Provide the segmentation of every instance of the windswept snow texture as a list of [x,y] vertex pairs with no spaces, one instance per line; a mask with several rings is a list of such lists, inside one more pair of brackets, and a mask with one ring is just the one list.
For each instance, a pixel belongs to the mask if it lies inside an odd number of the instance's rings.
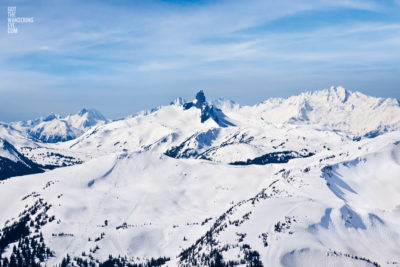
[[[65,118],[54,115],[35,122],[0,124],[0,156],[10,167],[13,163],[29,167],[31,163],[59,167],[47,172],[8,178],[0,182],[0,263],[11,262],[22,265],[42,264],[48,266],[86,266],[90,264],[96,266],[193,266],[400,266],[400,108],[397,100],[374,98],[338,87],[282,99],[273,99],[254,106],[242,106],[222,99],[207,103],[204,92],[199,92],[193,101],[176,100],[169,105],[111,122],[95,112],[91,120],[86,110]],[[33,138],[27,129],[43,124],[54,125],[56,132],[66,125],[83,131],[72,140],[50,143]],[[220,123],[223,117],[228,123]]]

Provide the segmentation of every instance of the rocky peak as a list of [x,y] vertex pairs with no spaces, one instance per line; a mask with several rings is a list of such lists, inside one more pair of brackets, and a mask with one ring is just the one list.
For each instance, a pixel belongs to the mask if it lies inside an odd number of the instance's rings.
[[200,90],[196,95],[196,105],[198,106],[202,106],[205,102],[206,104],[206,98],[204,93],[203,90]]
[[183,106],[184,110],[187,110],[193,107],[197,108],[201,110],[201,122],[203,123],[209,119],[210,118],[212,118],[220,127],[234,126],[234,124],[227,120],[227,118],[225,114],[221,110],[210,103],[207,102],[203,90],[200,90],[196,95],[196,99],[193,101],[184,103]]

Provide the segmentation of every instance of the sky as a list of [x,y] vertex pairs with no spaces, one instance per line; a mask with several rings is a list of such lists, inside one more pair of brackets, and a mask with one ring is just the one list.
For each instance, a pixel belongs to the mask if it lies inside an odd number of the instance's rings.
[[[107,118],[121,118],[139,111],[166,104],[178,97],[193,99],[196,92],[202,88],[209,100],[221,97],[232,100],[243,105],[252,105],[273,97],[286,97],[306,91],[317,90],[341,85],[352,91],[358,91],[372,96],[400,98],[400,0],[279,0],[233,0],[225,1],[197,0],[187,1],[167,0],[163,1],[151,0],[98,0],[1,0],[0,8],[0,122],[32,119],[52,112],[60,114],[74,113],[83,107],[99,109]],[[34,17],[33,23],[17,24],[18,34],[7,33],[7,11],[9,6],[16,7],[16,17]]]

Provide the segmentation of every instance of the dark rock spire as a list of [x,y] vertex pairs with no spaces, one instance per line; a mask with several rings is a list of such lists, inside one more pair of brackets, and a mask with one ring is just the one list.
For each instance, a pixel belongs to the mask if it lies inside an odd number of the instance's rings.
[[187,110],[193,107],[197,108],[201,110],[201,118],[200,118],[202,123],[206,121],[210,118],[212,118],[220,127],[234,126],[234,124],[228,121],[226,115],[219,109],[206,101],[206,98],[204,93],[201,89],[196,95],[196,100],[191,102],[184,103],[183,106],[184,110]]

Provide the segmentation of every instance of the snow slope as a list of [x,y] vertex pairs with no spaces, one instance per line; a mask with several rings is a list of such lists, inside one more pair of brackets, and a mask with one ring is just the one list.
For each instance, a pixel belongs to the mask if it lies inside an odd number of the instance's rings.
[[25,157],[15,149],[15,147],[5,140],[0,138],[0,180],[2,180],[14,176],[18,176],[35,173],[40,173],[45,171],[40,166],[31,161]]
[[[67,255],[91,255],[102,261],[106,260],[109,254],[134,256],[137,261],[166,256],[172,258],[169,262],[172,266],[186,263],[192,266],[194,261],[210,258],[211,249],[217,250],[226,261],[246,260],[246,253],[257,251],[260,261],[266,265],[283,266],[292,266],[291,262],[296,262],[297,266],[320,266],[322,261],[333,265],[343,263],[351,265],[368,263],[354,258],[364,258],[383,266],[389,261],[396,261],[400,256],[398,252],[400,228],[398,221],[400,203],[395,202],[399,199],[399,148],[400,133],[396,132],[372,139],[367,139],[331,152],[325,152],[312,157],[292,160],[285,164],[234,166],[195,159],[176,159],[150,152],[104,156],[81,165],[59,169],[42,174],[6,180],[0,187],[1,194],[4,198],[16,200],[2,210],[1,222],[18,217],[19,212],[39,199],[52,206],[47,212],[49,217],[55,216],[54,220],[41,227],[45,242],[56,255],[48,260],[49,265],[58,263]],[[190,257],[185,257],[185,248],[193,252]],[[212,239],[205,238],[211,230]],[[97,245],[99,250],[91,253]]]

